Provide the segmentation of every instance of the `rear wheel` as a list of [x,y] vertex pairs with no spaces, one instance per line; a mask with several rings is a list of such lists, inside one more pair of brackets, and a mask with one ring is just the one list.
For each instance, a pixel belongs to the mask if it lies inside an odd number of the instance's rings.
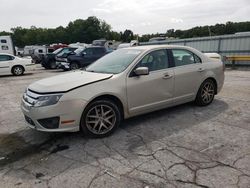
[[117,105],[113,102],[109,100],[98,100],[89,104],[86,108],[82,116],[81,121],[81,130],[82,130],[84,134],[89,135],[93,137],[104,137],[109,135],[115,131],[115,130],[119,125],[121,121],[121,113]]
[[200,106],[204,106],[208,105],[213,101],[216,89],[215,87],[216,87],[214,83],[211,79],[207,79],[209,80],[205,80],[201,85],[197,94],[196,98],[195,103]]
[[70,69],[73,70],[79,69],[79,65],[77,63],[73,62],[71,63],[70,64]]
[[12,74],[16,76],[18,76],[23,75],[24,71],[24,68],[21,66],[14,66],[12,69]]

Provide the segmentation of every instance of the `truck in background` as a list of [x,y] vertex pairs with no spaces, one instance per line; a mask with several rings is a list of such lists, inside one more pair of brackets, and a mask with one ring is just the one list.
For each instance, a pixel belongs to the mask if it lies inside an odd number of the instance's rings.
[[15,55],[15,50],[11,36],[0,36],[0,53],[5,53],[13,55]]

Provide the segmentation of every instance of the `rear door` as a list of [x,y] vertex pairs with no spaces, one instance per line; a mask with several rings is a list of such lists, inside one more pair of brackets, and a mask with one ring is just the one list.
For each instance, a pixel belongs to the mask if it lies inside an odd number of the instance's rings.
[[6,55],[0,55],[0,73],[10,73],[11,71],[11,60],[12,62],[14,58],[12,56]]
[[175,78],[175,84],[174,97],[176,101],[193,99],[196,95],[198,89],[204,77],[205,71],[204,65],[202,63],[200,58],[192,52],[188,50],[184,49],[172,49],[172,56],[175,66],[174,70]]

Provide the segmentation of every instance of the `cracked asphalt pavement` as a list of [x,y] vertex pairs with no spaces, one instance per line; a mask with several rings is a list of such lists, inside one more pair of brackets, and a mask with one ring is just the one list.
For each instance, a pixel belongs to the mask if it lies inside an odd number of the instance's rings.
[[43,133],[32,130],[27,127],[20,109],[20,103],[23,91],[32,82],[50,76],[63,73],[59,71],[46,71],[40,68],[34,72],[21,77],[5,76],[0,77],[0,187],[39,187],[58,187],[62,188],[71,187],[104,187],[125,188],[129,187],[156,188],[191,188],[195,187],[250,188],[250,70],[241,69],[235,70],[226,69],[225,85],[212,104],[206,107],[198,107],[191,103],[186,104],[137,117],[124,121],[120,128],[110,137],[99,139],[92,139],[84,137],[81,133]]

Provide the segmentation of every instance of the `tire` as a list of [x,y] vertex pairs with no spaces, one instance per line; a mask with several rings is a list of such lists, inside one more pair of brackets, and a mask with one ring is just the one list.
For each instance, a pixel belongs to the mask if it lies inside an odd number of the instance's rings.
[[114,102],[109,100],[103,99],[104,100],[99,100],[91,102],[85,109],[82,115],[81,120],[80,126],[81,130],[84,134],[85,135],[92,137],[99,138],[108,136],[114,132],[116,128],[120,125],[121,121],[121,112],[118,107]]
[[75,62],[71,62],[73,63],[70,63],[70,70],[74,70],[79,69],[79,65]]
[[24,71],[24,68],[23,67],[18,65],[19,66],[14,66],[12,69],[12,74],[16,76],[18,76],[23,75]]
[[57,67],[57,66],[55,61],[52,61],[48,64],[50,64],[50,69],[56,69]]
[[215,83],[210,79],[208,79],[204,81],[201,85],[199,89],[196,97],[195,102],[198,106],[205,106],[211,104],[213,100],[215,95],[216,87]]

